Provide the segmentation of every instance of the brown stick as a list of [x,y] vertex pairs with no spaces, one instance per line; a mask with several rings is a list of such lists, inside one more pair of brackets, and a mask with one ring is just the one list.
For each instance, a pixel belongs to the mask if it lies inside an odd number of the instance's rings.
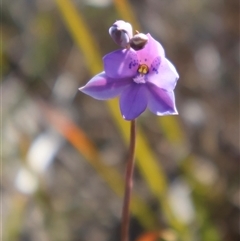
[[130,215],[130,205],[131,195],[133,184],[133,180],[134,160],[135,153],[136,133],[136,120],[132,120],[131,122],[130,137],[129,156],[128,162],[127,163],[125,181],[125,190],[123,207],[122,212],[122,217],[121,236],[121,241],[129,241],[128,235],[129,231]]

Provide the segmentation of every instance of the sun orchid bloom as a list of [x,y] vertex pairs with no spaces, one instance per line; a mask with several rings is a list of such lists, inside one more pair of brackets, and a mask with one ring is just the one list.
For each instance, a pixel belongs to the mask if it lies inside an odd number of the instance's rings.
[[175,68],[170,61],[166,59],[164,50],[160,43],[155,40],[150,34],[147,34],[148,41],[144,48],[138,51],[131,48],[127,49],[122,49],[109,53],[103,57],[104,71],[95,76],[84,86],[78,89],[84,93],[87,94],[96,99],[105,100],[120,96],[120,108],[122,115],[125,120],[132,120],[136,118],[148,108],[153,113],[160,116],[167,115],[173,115],[178,114],[175,103],[174,89],[179,76]]

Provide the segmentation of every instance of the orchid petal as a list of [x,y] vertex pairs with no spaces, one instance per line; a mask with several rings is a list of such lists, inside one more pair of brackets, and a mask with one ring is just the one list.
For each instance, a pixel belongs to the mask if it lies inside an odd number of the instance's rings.
[[130,86],[123,90],[123,91],[120,96],[120,107],[123,118],[127,120],[132,120],[136,118],[146,109],[147,105],[147,90],[145,85],[141,84],[132,83]]
[[168,115],[174,115],[178,114],[175,104],[175,99],[174,92],[171,90],[169,91],[159,88],[153,84],[147,83],[147,85],[149,92],[148,103],[148,107],[150,110],[150,111],[159,116]]
[[121,93],[124,88],[131,84],[131,79],[127,78],[122,79],[118,79],[118,80],[110,78],[106,76],[105,72],[101,72],[101,73],[95,76],[84,86],[78,89],[82,92],[96,99],[101,100],[105,100],[116,97],[117,96]]
[[150,66],[154,59],[161,57],[162,59],[165,55],[165,53],[163,48],[162,45],[153,38],[152,37],[150,34],[147,34],[148,40],[147,44],[145,46],[142,50],[137,51],[138,58],[139,60],[139,64],[145,64],[149,66]]
[[148,78],[148,82],[150,82],[160,88],[167,90],[173,90],[175,87],[179,76],[175,68],[171,62],[168,59],[164,58],[163,58],[158,66],[157,62],[156,64],[152,63]]
[[116,79],[120,78],[131,77],[135,76],[138,66],[138,62],[137,55],[135,51],[131,49],[128,50],[126,49],[122,50],[118,50],[110,53],[104,56],[103,60],[104,64],[104,68],[107,76],[111,78],[116,78]]

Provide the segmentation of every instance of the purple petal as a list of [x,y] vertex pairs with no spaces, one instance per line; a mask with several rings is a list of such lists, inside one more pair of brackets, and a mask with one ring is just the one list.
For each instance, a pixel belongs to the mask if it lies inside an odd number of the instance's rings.
[[122,78],[131,77],[135,76],[138,66],[138,62],[137,55],[135,51],[131,49],[128,50],[126,49],[122,50],[119,50],[112,52],[108,54],[103,57],[104,67],[107,76],[113,78],[117,78],[115,79]]
[[161,89],[154,85],[149,83],[147,83],[148,89],[150,93],[149,92],[148,103],[148,108],[155,114],[159,116],[168,115],[174,115],[178,114],[175,104],[175,98],[174,93],[171,89],[171,91],[167,91],[163,89]]
[[165,58],[163,58],[160,63],[160,65],[156,60],[152,62],[151,68],[148,77],[148,82],[150,82],[159,87],[160,88],[167,90],[172,90],[175,88],[177,80],[178,80],[179,76],[175,68],[169,60]]
[[163,48],[160,43],[155,40],[150,34],[147,34],[148,40],[148,42],[142,50],[137,51],[138,58],[139,60],[139,64],[145,64],[149,66],[152,64],[153,60],[159,57],[164,57],[165,55],[164,49]]
[[147,105],[147,90],[145,85],[144,84],[140,84],[132,83],[128,88],[124,89],[120,96],[120,107],[123,118],[127,120],[132,120],[136,118],[146,109]]
[[132,83],[131,79],[126,79],[128,78],[122,79],[118,79],[118,80],[110,78],[106,76],[105,72],[103,72],[95,76],[84,86],[80,88],[79,89],[79,90],[88,95],[96,99],[103,100],[113,98],[119,95],[122,91],[122,90]]

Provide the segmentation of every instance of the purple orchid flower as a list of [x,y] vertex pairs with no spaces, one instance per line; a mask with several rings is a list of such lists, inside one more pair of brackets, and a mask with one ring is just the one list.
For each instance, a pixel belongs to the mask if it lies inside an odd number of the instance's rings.
[[96,99],[105,100],[120,96],[120,108],[122,115],[125,120],[132,120],[138,117],[148,107],[149,110],[155,114],[160,116],[167,115],[173,115],[178,114],[175,103],[174,89],[179,76],[175,68],[169,60],[165,58],[164,48],[149,34],[147,33],[148,41],[144,48],[138,51],[131,49],[123,49],[112,52],[103,57],[104,71],[95,76],[84,86],[78,89],[82,92],[91,96]]

